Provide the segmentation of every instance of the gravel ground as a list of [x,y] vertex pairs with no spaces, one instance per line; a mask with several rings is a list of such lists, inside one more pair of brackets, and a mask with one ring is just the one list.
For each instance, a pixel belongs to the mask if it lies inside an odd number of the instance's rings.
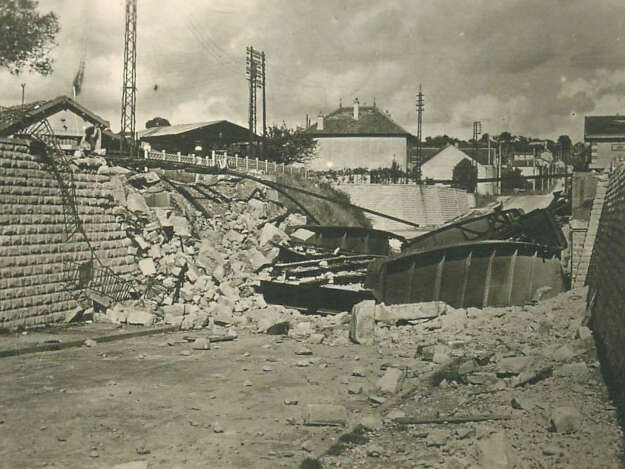
[[[0,376],[0,468],[240,468],[246,467],[551,468],[620,468],[623,438],[585,322],[584,291],[571,291],[533,306],[459,310],[450,309],[436,318],[394,325],[376,324],[374,345],[354,345],[348,340],[349,314],[326,318],[291,315],[297,335],[274,336],[254,333],[255,328],[240,327],[237,340],[210,345],[210,350],[197,350],[203,339],[214,332],[207,328],[131,339],[66,350],[3,358]],[[496,417],[504,420],[458,423],[453,420],[479,416]],[[410,418],[440,419],[440,423],[412,424],[397,419]],[[339,425],[308,426],[325,411],[325,422]],[[315,416],[308,406],[321,404]]]

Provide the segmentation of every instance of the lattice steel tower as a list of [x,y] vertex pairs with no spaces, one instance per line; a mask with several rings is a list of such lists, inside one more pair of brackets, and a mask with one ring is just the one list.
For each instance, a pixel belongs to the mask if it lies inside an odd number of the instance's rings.
[[[136,70],[137,6],[137,0],[126,0],[124,62],[121,112],[121,134],[122,138],[120,151],[124,151],[124,143],[126,143],[126,149],[133,153],[135,145],[135,118],[136,96]],[[126,141],[129,137],[130,141]]]
[[249,123],[249,137],[250,151],[252,145],[256,138],[257,130],[257,89],[262,89],[262,113],[263,137],[266,137],[266,96],[265,92],[266,88],[266,60],[264,51],[259,51],[250,46],[247,47],[246,66],[246,76],[249,82]]

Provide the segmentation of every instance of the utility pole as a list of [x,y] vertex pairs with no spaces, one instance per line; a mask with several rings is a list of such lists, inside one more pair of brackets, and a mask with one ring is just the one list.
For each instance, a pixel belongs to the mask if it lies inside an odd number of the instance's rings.
[[246,69],[246,75],[249,82],[249,110],[248,114],[249,136],[249,148],[248,152],[251,154],[252,147],[255,143],[257,130],[257,89],[262,88],[263,124],[263,138],[266,137],[266,95],[265,90],[266,68],[266,60],[264,52],[255,50],[252,46],[247,46]]
[[263,121],[263,141],[266,137],[266,79],[266,59],[264,51],[261,54],[261,65],[262,69],[261,73],[262,77],[262,84],[261,82],[262,90],[262,99],[263,115],[262,113]]
[[474,154],[474,158],[477,165],[478,157],[478,140],[480,135],[482,131],[482,128],[481,121],[474,121],[473,124],[473,138]]
[[421,178],[422,150],[422,116],[424,108],[424,96],[422,92],[422,87],[420,83],[418,92],[416,96],[416,104],[418,125],[417,132],[417,146],[416,159],[414,169],[414,173],[416,182],[420,182]]
[[25,101],[25,89],[26,83],[21,83],[22,93],[21,104],[22,110],[22,112],[24,107]]
[[[121,135],[120,152],[124,151],[124,143],[132,156],[134,154],[136,144],[135,125],[136,91],[136,50],[137,28],[137,0],[126,0],[124,60],[123,79],[121,114]],[[128,136],[130,137],[130,142],[126,141]]]
[[497,169],[497,173],[498,183],[497,181],[498,189],[498,194],[501,195],[502,191],[502,183],[501,179],[502,173],[502,146],[500,141],[498,141],[498,148]]

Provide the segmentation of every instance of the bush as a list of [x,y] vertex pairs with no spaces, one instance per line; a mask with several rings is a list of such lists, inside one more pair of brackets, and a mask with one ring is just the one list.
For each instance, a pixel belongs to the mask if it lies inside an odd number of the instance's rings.
[[474,192],[477,184],[477,168],[469,159],[463,159],[454,167],[452,177],[452,186],[460,188],[470,192]]

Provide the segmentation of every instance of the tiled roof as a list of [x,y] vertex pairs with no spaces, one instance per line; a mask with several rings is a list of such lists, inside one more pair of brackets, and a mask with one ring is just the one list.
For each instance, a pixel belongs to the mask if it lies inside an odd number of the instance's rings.
[[336,110],[324,117],[324,130],[319,130],[316,123],[311,126],[307,131],[313,134],[321,136],[324,135],[387,135],[408,136],[412,135],[397,124],[387,115],[381,112],[377,107],[371,106],[359,106],[359,117],[357,121],[353,115],[354,111],[354,107],[342,107]]
[[608,137],[613,136],[625,136],[625,116],[615,115],[617,116],[586,116],[585,119],[584,133],[585,137],[598,136],[604,136]]
[[0,136],[10,136],[28,127],[33,124],[61,111],[66,110],[70,110],[92,124],[101,126],[105,128],[110,127],[110,123],[87,109],[67,96],[60,96],[51,100],[45,100],[26,103],[22,107],[21,105],[5,107],[0,107]]

